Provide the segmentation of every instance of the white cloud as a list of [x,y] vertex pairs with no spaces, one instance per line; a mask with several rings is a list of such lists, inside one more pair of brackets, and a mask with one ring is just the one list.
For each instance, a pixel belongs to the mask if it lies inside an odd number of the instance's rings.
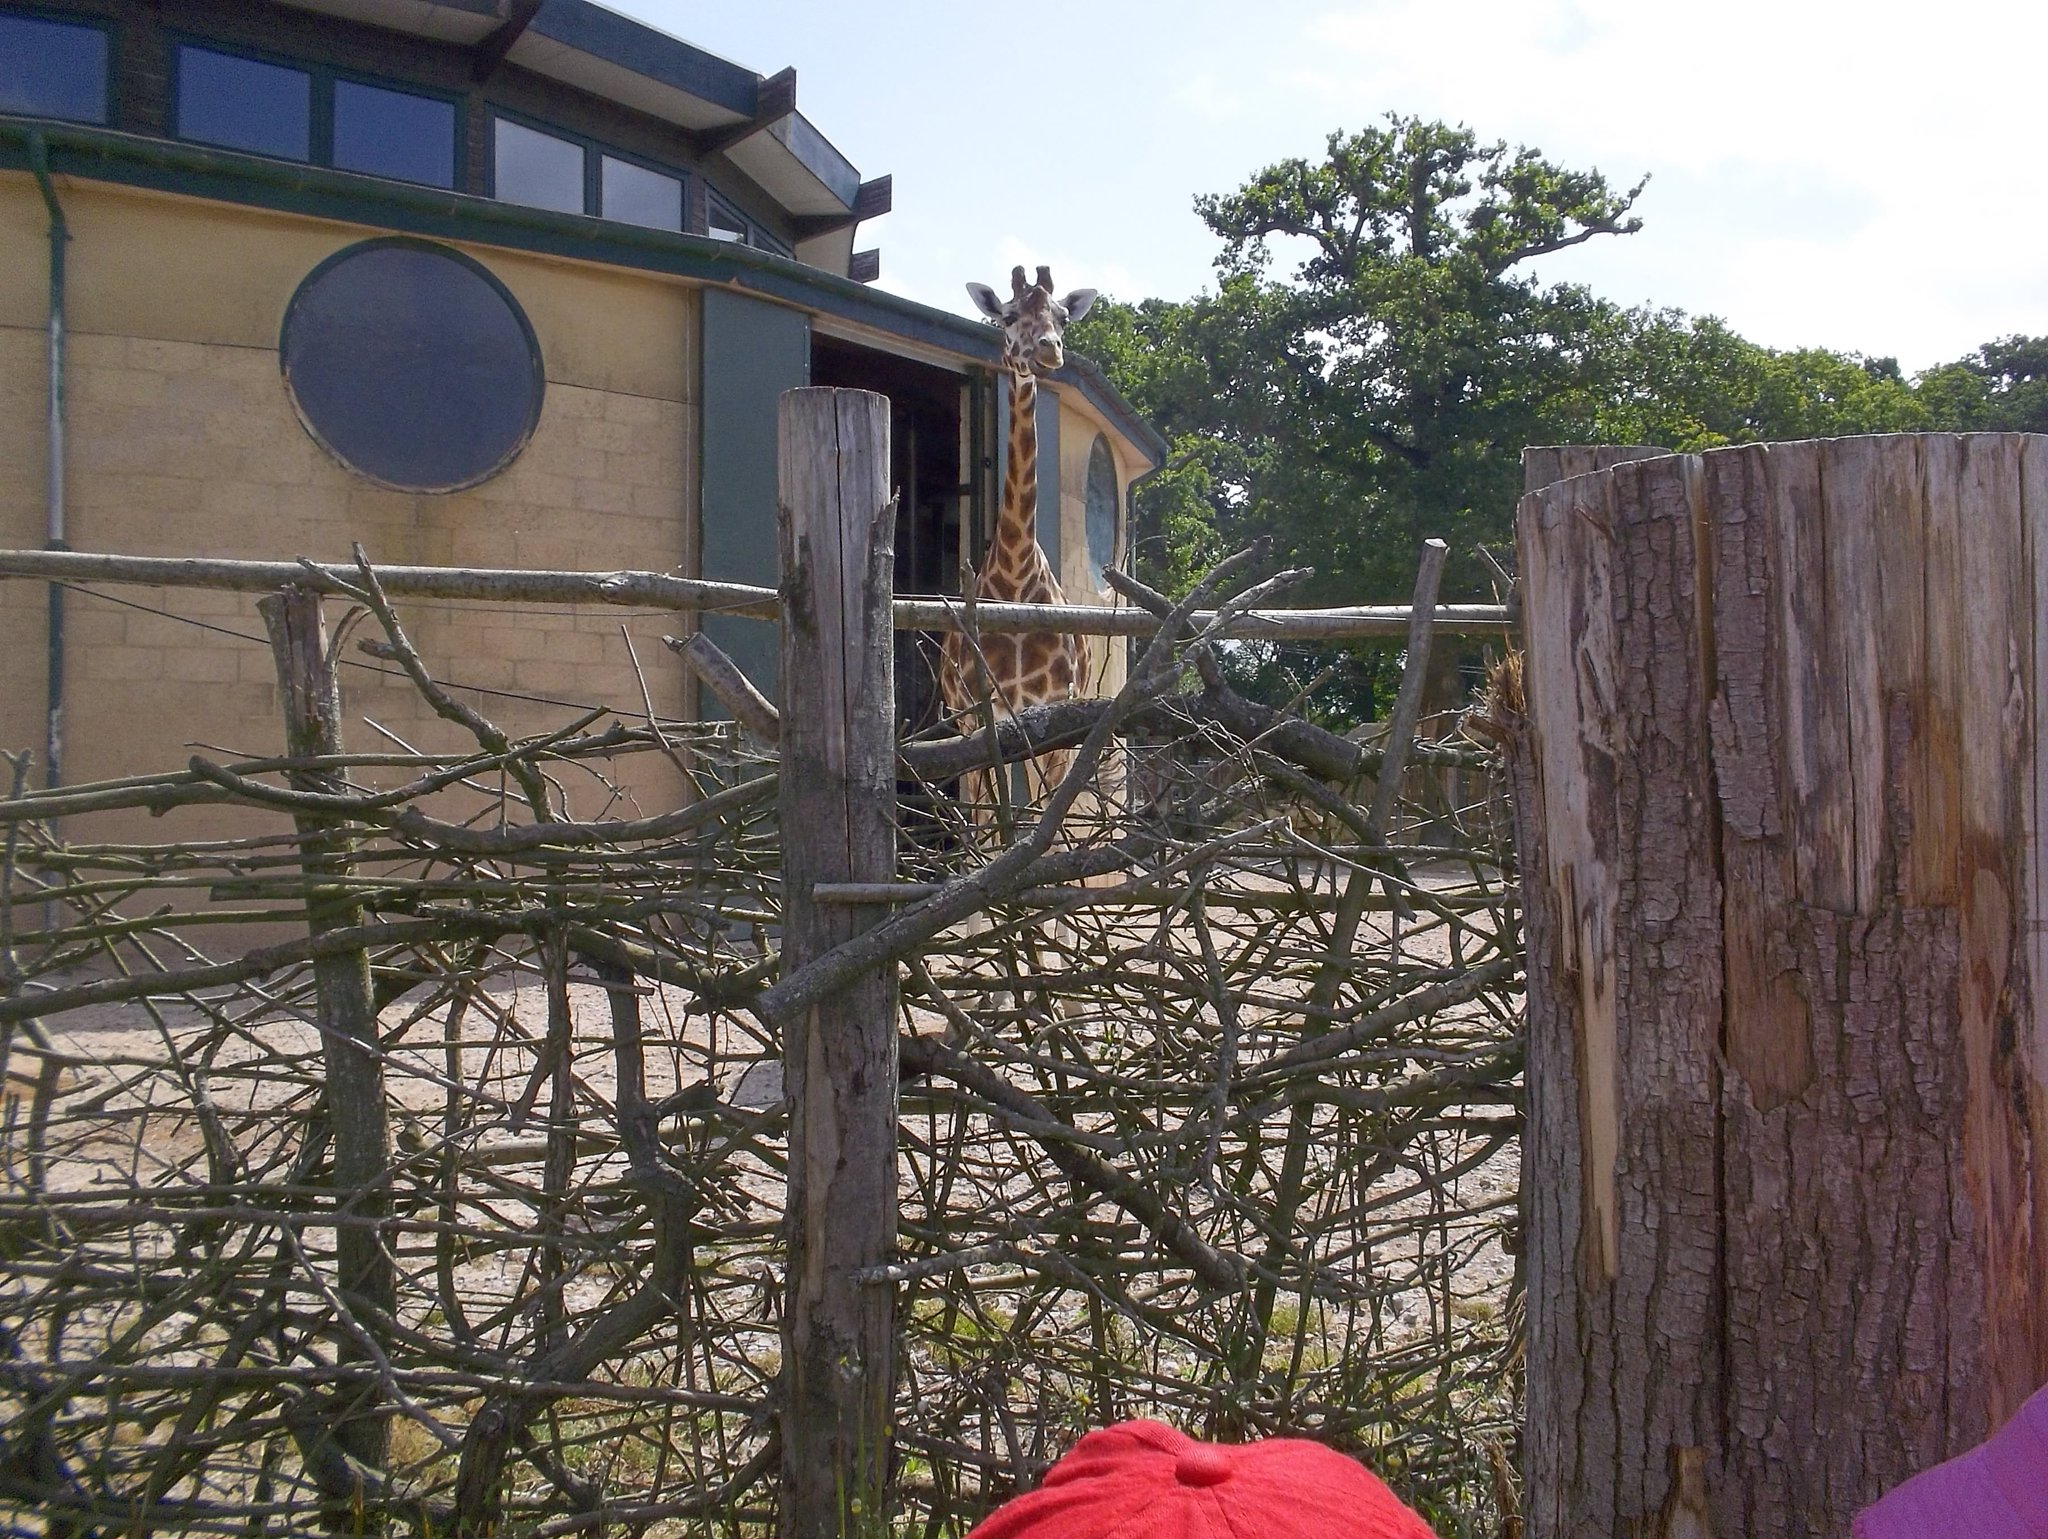
[[1012,263],[1049,261],[1062,284],[1092,284],[1120,297],[1183,296],[1211,281],[1216,242],[1189,210],[1194,195],[1229,191],[1281,157],[1318,155],[1331,129],[1358,129],[1392,109],[1457,122],[1629,185],[1650,171],[1641,235],[1589,244],[1544,261],[1543,275],[1585,281],[1610,298],[1723,315],[1742,334],[1776,346],[1819,344],[1898,356],[1910,368],[1944,360],[2005,332],[2048,333],[2048,164],[2040,145],[2041,60],[2048,57],[2048,5],[2026,0],[1428,0],[1051,0],[1031,24],[1062,43],[1028,110],[1024,140],[998,67],[1020,23],[1002,10],[912,3],[900,27],[876,28],[838,0],[707,9],[678,0],[614,0],[753,67],[799,66],[807,114],[868,174],[895,173],[898,210],[860,240],[883,245],[884,288],[965,313],[964,281],[1003,282]]
[[[2007,330],[2048,330],[2048,298],[2037,254],[2048,247],[2048,177],[2040,149],[2038,63],[2048,49],[2048,8],[1986,0],[1953,0],[1938,10],[1886,0],[1853,8],[1824,0],[1723,0],[1711,9],[1629,0],[1389,0],[1320,15],[1306,29],[1322,57],[1293,83],[1354,129],[1388,108],[1466,121],[1483,135],[1534,144],[1565,164],[1597,164],[1623,186],[1652,171],[1644,234],[1558,261],[1556,271],[1604,277],[1604,292],[1726,314],[1739,331],[1781,346],[1808,342],[1901,354],[1910,367],[1933,362]],[[1659,277],[1684,274],[1682,291]]]
[[1241,118],[1249,111],[1249,104],[1243,94],[1224,85],[1213,72],[1203,70],[1186,76],[1171,90],[1170,101],[1199,117],[1216,120]]

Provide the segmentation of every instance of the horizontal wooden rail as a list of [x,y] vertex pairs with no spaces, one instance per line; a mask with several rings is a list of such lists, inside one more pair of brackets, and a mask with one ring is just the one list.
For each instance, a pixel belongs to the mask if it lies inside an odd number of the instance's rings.
[[[711,612],[772,620],[779,616],[779,598],[773,589],[638,571],[585,572],[415,566],[378,566],[376,575],[392,598],[421,598],[650,608],[681,612]],[[174,557],[147,557],[81,552],[0,550],[0,577],[261,592],[294,584],[341,596],[354,592],[362,579],[353,565]],[[1410,617],[1408,605],[1253,611],[1234,617],[1219,634],[1227,638],[1307,641],[1406,636]],[[975,629],[990,634],[1049,630],[1078,635],[1147,636],[1158,628],[1155,618],[1142,610],[1081,605],[980,604],[971,607]],[[959,597],[903,597],[894,601],[893,625],[899,630],[948,631],[963,629],[968,607]],[[1435,609],[1436,629],[1459,634],[1506,634],[1511,625],[1502,605],[1446,605]],[[1192,618],[1197,628],[1214,622],[1214,611],[1198,611]]]

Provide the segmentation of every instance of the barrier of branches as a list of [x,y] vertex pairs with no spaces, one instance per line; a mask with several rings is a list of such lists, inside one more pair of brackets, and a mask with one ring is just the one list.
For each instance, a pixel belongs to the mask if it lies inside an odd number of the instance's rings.
[[[369,562],[263,599],[286,714],[285,754],[35,792],[22,756],[0,814],[0,1056],[0,1514],[53,1533],[800,1534],[792,1440],[835,1449],[839,1531],[958,1534],[1096,1423],[1152,1413],[1215,1437],[1304,1431],[1361,1454],[1453,1536],[1495,1535],[1510,1523],[1518,1374],[1512,1291],[1521,965],[1490,756],[1468,740],[1411,742],[1442,547],[1425,560],[1393,731],[1369,747],[1233,694],[1214,658],[1229,625],[1289,585],[1236,557],[1179,606],[1122,582],[1150,623],[1119,694],[890,745],[903,835],[879,881],[830,881],[793,853],[798,721],[755,701],[752,728],[660,721],[630,707],[515,740],[437,681]],[[857,1267],[825,1255],[804,1110],[822,1063],[816,1011],[861,996],[884,1001],[895,1169],[865,1172],[890,1207],[885,1248]],[[447,755],[350,751],[333,668],[343,604],[475,747]],[[953,793],[963,771],[1065,744],[1077,767],[1050,805],[966,809]],[[99,841],[91,814],[205,801],[245,810],[247,832],[213,841]],[[675,764],[693,796],[649,817],[580,816],[633,755]],[[822,1357],[805,1327],[842,1294],[872,1311],[888,1351]],[[804,1384],[802,1353],[862,1381],[875,1421]],[[1480,805],[1444,805],[1444,786],[1479,787]]]

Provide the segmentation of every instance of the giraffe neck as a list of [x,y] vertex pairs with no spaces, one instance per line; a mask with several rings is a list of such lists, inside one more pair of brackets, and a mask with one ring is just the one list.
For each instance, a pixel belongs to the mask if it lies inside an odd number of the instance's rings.
[[1034,564],[1037,491],[1036,377],[1028,366],[1009,369],[1009,415],[1005,472],[992,549],[987,565],[990,574],[1017,580],[1025,576]]

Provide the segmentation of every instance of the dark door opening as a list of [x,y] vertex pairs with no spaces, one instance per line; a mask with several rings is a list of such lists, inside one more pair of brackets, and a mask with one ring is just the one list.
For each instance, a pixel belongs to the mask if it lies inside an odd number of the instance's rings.
[[[814,385],[875,391],[890,398],[891,480],[900,497],[897,520],[895,590],[900,594],[948,594],[961,592],[961,536],[974,500],[962,468],[969,463],[963,432],[963,397],[969,389],[968,376],[813,332],[810,379]],[[899,734],[920,731],[940,720],[937,637],[922,633],[897,633],[896,684]]]

